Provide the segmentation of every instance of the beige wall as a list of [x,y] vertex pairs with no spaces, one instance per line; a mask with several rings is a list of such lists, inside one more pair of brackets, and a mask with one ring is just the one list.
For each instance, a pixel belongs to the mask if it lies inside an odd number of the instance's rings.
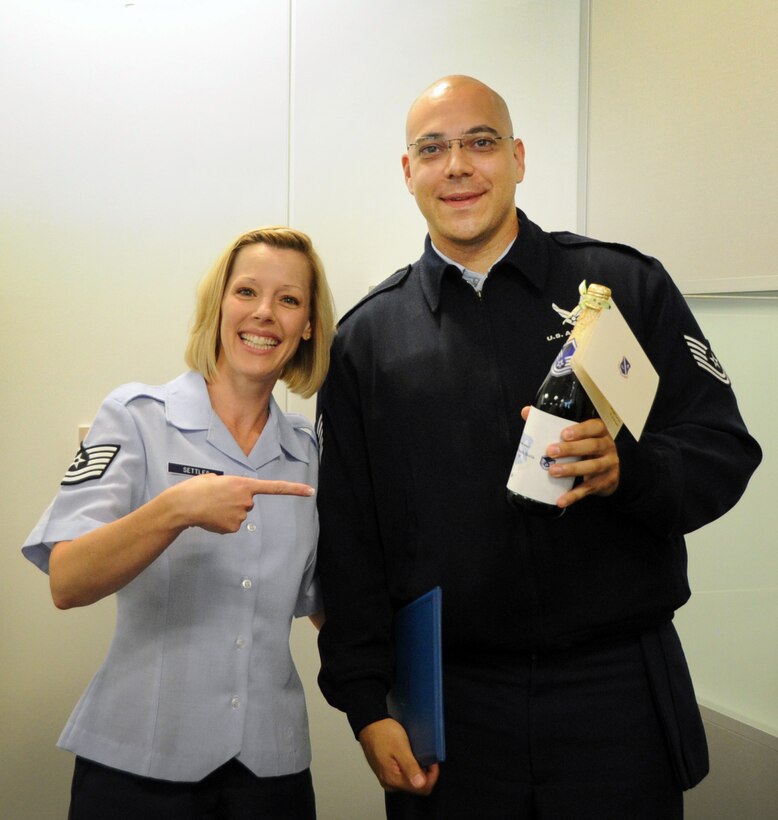
[[595,237],[631,244],[661,258],[686,293],[778,290],[778,235],[774,229],[778,167],[775,134],[778,117],[778,4],[771,0],[592,0],[590,65],[588,227]]

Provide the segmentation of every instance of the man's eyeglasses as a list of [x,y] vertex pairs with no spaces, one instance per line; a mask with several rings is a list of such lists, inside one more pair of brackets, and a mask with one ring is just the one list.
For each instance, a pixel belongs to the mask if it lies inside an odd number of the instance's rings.
[[463,135],[459,138],[443,139],[428,138],[420,140],[407,146],[408,150],[412,153],[415,158],[423,160],[434,160],[444,156],[450,151],[453,143],[458,142],[461,148],[470,155],[475,156],[488,155],[497,149],[501,140],[513,140],[512,135],[506,137],[498,136],[488,132]]

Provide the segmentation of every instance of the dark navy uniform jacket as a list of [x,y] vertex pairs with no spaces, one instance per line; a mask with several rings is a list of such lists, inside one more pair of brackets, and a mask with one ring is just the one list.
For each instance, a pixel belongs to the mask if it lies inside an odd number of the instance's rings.
[[[689,597],[684,535],[724,514],[739,498],[762,455],[740,416],[730,382],[674,283],[660,264],[630,248],[564,233],[546,234],[519,210],[520,234],[507,255],[492,268],[480,295],[426,243],[425,255],[378,286],[342,320],[334,346],[330,373],[320,393],[319,420],[323,447],[318,501],[321,526],[319,563],[327,620],[319,640],[323,662],[320,684],[330,703],[346,711],[354,731],[386,715],[385,695],[392,682],[391,617],[396,609],[439,583],[443,589],[444,658],[486,662],[493,657],[586,643],[665,624]],[[622,478],[614,496],[585,498],[553,521],[529,517],[507,504],[505,486],[523,427],[520,409],[531,403],[568,331],[554,305],[569,310],[577,304],[583,279],[610,287],[616,304],[660,375],[659,390],[639,444],[623,428],[617,438]]]

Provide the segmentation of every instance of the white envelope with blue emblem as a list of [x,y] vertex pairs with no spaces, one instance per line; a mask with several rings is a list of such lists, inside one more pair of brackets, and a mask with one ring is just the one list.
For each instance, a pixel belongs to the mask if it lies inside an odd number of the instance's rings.
[[616,435],[624,422],[636,440],[640,438],[654,399],[659,381],[659,376],[612,299],[610,309],[602,311],[582,346],[578,348],[572,359],[572,369],[589,396],[612,437]]

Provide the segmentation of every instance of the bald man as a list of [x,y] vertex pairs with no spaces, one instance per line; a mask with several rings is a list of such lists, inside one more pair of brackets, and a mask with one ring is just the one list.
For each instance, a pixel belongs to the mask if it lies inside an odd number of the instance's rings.
[[[323,449],[318,500],[321,528],[319,564],[327,618],[320,637],[322,690],[331,704],[344,710],[386,795],[388,818],[591,820],[668,820],[683,817],[682,794],[708,771],[704,732],[672,616],[689,596],[683,535],[721,515],[738,500],[761,454],[744,426],[728,378],[662,265],[632,249],[565,233],[546,233],[515,206],[516,187],[524,177],[525,156],[503,98],[474,78],[452,75],[433,84],[412,104],[407,121],[407,152],[401,157],[405,181],[428,225],[423,257],[390,277],[344,317],[332,352],[331,371],[318,397]],[[505,486],[529,406],[567,332],[554,305],[573,308],[583,279],[611,287],[616,303],[661,375],[658,395],[639,444],[624,430],[614,442],[599,418],[569,426],[549,449],[551,457],[580,456],[580,461],[551,468],[578,481],[556,503],[566,514],[556,519],[534,518],[507,504]],[[388,716],[385,697],[393,682],[392,616],[398,609],[436,585],[442,586],[446,760],[423,769],[415,760],[404,728]]]

